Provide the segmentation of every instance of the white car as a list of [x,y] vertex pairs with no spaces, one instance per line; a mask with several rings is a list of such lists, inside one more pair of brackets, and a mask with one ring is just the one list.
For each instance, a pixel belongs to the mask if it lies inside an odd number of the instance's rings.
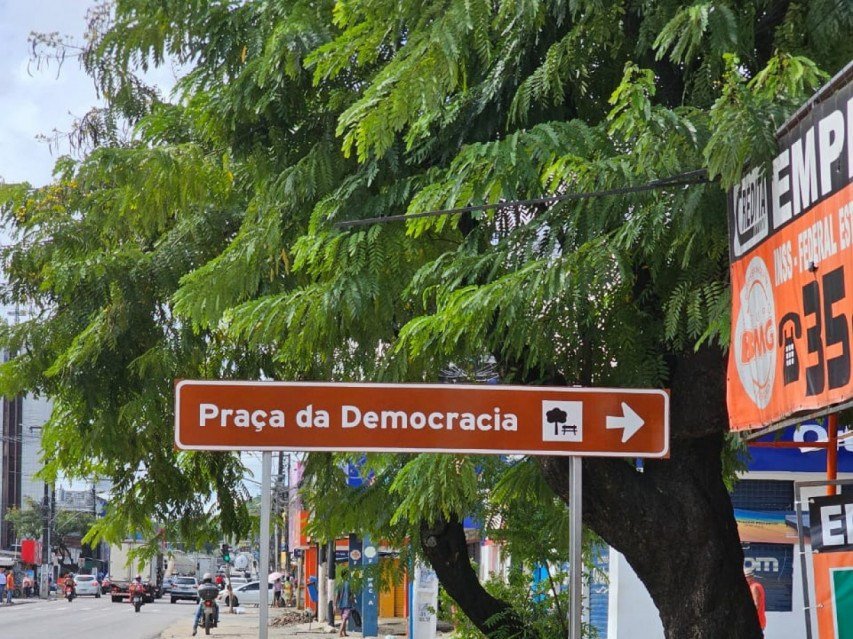
[[91,575],[76,575],[74,579],[77,596],[91,595],[97,598],[100,598],[101,594],[100,584],[95,576]]
[[[234,606],[243,605],[259,605],[260,596],[259,595],[260,591],[259,582],[256,581],[233,587],[234,601]],[[229,606],[228,595],[227,589],[219,594],[218,599],[220,606]],[[268,588],[268,601],[271,606],[273,599],[273,584],[267,584]]]
[[239,586],[241,586],[250,582],[250,580],[244,577],[231,577],[230,580],[233,589],[235,589]]
[[195,601],[196,604],[200,602],[198,594],[198,583],[195,577],[183,576],[177,576],[172,583],[170,594],[171,603],[175,604],[178,599],[189,599]]

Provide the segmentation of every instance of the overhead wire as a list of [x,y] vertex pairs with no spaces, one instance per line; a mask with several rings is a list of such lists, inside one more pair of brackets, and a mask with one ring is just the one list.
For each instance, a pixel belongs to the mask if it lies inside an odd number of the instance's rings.
[[448,215],[459,215],[467,213],[508,208],[514,208],[553,204],[563,201],[579,200],[629,194],[706,183],[710,182],[706,169],[697,169],[636,185],[593,191],[565,193],[519,200],[513,200],[452,208],[424,211],[412,213],[382,216],[336,222],[333,226],[340,229],[344,229],[430,217],[438,217]]

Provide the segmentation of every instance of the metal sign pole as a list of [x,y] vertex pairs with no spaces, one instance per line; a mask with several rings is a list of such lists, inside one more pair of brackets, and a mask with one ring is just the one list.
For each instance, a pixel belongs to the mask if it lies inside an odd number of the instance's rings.
[[571,455],[569,459],[570,467],[570,597],[570,626],[569,639],[581,639],[582,601],[582,464],[581,457]]
[[808,570],[804,538],[803,506],[802,502],[801,487],[799,483],[795,481],[795,506],[797,519],[798,541],[798,553],[800,554],[804,608],[806,635],[806,639],[812,639],[811,620],[810,591],[808,581]]
[[259,639],[267,639],[268,633],[269,594],[268,592],[270,548],[271,490],[271,475],[272,455],[271,451],[263,451],[262,456],[261,507],[260,530],[260,546],[258,571],[259,587]]

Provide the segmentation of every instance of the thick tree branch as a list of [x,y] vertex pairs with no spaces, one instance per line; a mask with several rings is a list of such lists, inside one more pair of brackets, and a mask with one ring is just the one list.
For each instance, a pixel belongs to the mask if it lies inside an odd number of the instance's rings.
[[430,524],[423,522],[420,527],[422,548],[431,565],[436,572],[443,587],[457,603],[476,627],[489,638],[504,637],[524,637],[528,635],[523,624],[508,604],[494,597],[484,589],[471,565],[467,552],[467,546],[463,527],[458,517],[454,515],[451,519]]
[[[585,459],[583,463],[583,520],[609,544],[623,553],[657,604],[668,639],[717,639],[721,628],[732,628],[730,637],[754,639],[761,636],[754,608],[750,602],[741,570],[743,557],[729,496],[722,481],[722,451],[727,421],[725,405],[725,354],[710,348],[672,354],[671,451],[670,459],[645,462],[640,470],[629,460]],[[543,458],[540,463],[547,482],[564,501],[569,502],[568,460],[564,458]],[[682,597],[689,592],[690,606],[683,605]],[[708,574],[715,574],[714,584],[707,581]]]

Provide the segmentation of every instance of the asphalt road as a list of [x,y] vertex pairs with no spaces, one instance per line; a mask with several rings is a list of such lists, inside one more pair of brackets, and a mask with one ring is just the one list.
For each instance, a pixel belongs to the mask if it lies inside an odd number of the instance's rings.
[[124,603],[112,603],[109,597],[80,597],[69,603],[65,599],[29,602],[0,607],[0,637],[7,639],[91,639],[109,638],[128,639],[155,639],[170,625],[181,619],[186,619],[187,637],[191,632],[193,617],[196,607],[194,603],[180,601],[173,605],[165,598],[143,606],[140,612],[136,613],[131,605]]

